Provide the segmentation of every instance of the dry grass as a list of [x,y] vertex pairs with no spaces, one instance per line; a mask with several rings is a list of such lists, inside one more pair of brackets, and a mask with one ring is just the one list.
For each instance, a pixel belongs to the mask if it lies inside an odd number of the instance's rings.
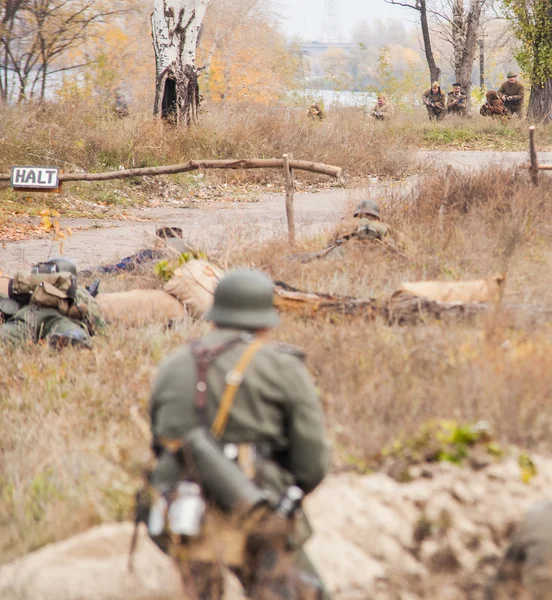
[[[0,377],[0,562],[100,521],[128,518],[141,467],[148,458],[148,441],[131,415],[133,407],[146,419],[150,384],[160,360],[175,348],[206,331],[207,325],[187,320],[169,331],[154,325],[140,329],[112,328],[106,338],[96,338],[92,352],[63,351],[60,355],[44,347],[2,348],[3,365]],[[402,433],[411,432],[430,417],[455,418],[461,421],[488,419],[501,442],[549,453],[552,449],[552,340],[550,324],[526,322],[522,328],[500,313],[494,313],[473,323],[431,323],[414,327],[390,327],[383,323],[340,317],[319,320],[285,317],[278,338],[305,347],[323,400],[330,435],[335,444],[334,467],[370,457]],[[377,244],[349,246],[340,256],[304,265],[284,259],[290,248],[283,242],[251,242],[256,232],[228,232],[220,241],[219,254],[231,265],[255,265],[297,287],[366,297],[387,295],[404,279],[484,277],[507,269],[508,275],[505,303],[552,304],[549,278],[552,271],[552,206],[541,199],[551,196],[552,184],[545,180],[537,193],[527,186],[523,176],[504,172],[466,176],[456,175],[449,188],[447,208],[441,221],[438,213],[446,184],[440,174],[426,180],[420,189],[401,202],[391,196],[381,199],[382,211],[401,244],[401,255]],[[141,277],[106,278],[107,290],[144,285]],[[321,236],[303,243],[306,249],[321,244]]]
[[353,174],[373,174],[399,176],[405,172],[407,165],[406,155],[397,140],[390,139],[386,131],[370,122],[358,122],[358,114],[345,110],[333,111],[329,119],[322,124],[310,122],[302,111],[284,107],[266,108],[245,104],[209,107],[202,115],[199,127],[188,130],[170,127],[144,113],[137,113],[121,121],[96,105],[83,103],[77,106],[66,103],[39,106],[3,107],[0,123],[2,146],[0,153],[0,170],[6,173],[13,164],[27,164],[30,160],[57,165],[66,170],[102,171],[123,166],[127,168],[179,163],[194,159],[277,157],[292,151],[296,158],[319,161],[342,166]]

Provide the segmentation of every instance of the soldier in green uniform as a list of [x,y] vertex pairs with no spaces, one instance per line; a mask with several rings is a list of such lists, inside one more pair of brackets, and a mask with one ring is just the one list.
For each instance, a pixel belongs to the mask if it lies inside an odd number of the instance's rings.
[[453,114],[463,117],[468,116],[467,99],[467,95],[462,91],[462,87],[460,83],[454,83],[452,91],[447,94],[447,112]]
[[513,70],[507,73],[508,80],[502,84],[498,91],[498,96],[503,102],[510,116],[515,115],[521,118],[523,113],[524,92],[524,88],[523,84],[517,81],[517,75]]
[[531,509],[515,531],[496,575],[489,586],[487,596],[488,600],[504,600],[512,598],[527,598],[527,600],[548,600],[552,594],[552,501],[546,500],[536,505]]
[[[223,590],[220,563],[228,566],[236,573],[250,598],[323,598],[322,582],[301,547],[307,536],[303,535],[305,520],[298,506],[300,496],[311,492],[323,479],[328,469],[329,447],[323,423],[323,415],[313,382],[304,364],[304,354],[297,348],[268,341],[267,335],[279,320],[273,305],[273,283],[260,272],[243,270],[227,274],[216,288],[213,307],[206,318],[216,324],[213,332],[174,353],[161,366],[151,397],[151,423],[157,464],[151,477],[151,485],[169,500],[168,516],[174,516],[174,490],[197,480],[203,494],[215,500],[207,507],[198,536],[177,534],[169,523],[155,529],[155,511],[149,511],[149,531],[155,541],[177,560],[187,589],[195,589],[198,599],[222,598]],[[237,468],[243,482],[230,485],[235,490],[256,489],[269,500],[265,507],[270,519],[281,514],[283,504],[289,508],[284,524],[287,534],[270,538],[242,521],[235,527],[235,509],[223,513],[218,510],[226,501],[211,489],[225,486],[220,482]],[[215,445],[215,453],[223,463],[223,468],[203,467],[189,440],[200,431]],[[219,472],[216,480],[209,485],[209,473]]]
[[33,268],[33,273],[17,273],[9,282],[8,295],[3,297],[1,309],[4,305],[8,307],[3,317],[3,322],[0,326],[0,340],[18,344],[31,340],[35,342],[46,340],[51,347],[60,348],[68,345],[87,348],[91,348],[91,335],[103,330],[106,326],[95,300],[87,290],[77,285],[76,279],[77,271],[73,263],[61,257],[38,265]]
[[340,222],[327,246],[320,251],[312,252],[304,252],[291,255],[288,259],[295,260],[299,260],[304,263],[323,258],[330,255],[335,256],[347,242],[373,240],[387,243],[394,247],[394,242],[390,235],[390,226],[381,221],[380,212],[377,203],[371,200],[363,200],[356,208],[352,217],[345,218]]
[[422,101],[426,107],[429,119],[432,121],[440,121],[444,119],[447,113],[446,104],[446,97],[445,93],[441,88],[439,82],[434,82],[430,89],[426,90],[422,96]]

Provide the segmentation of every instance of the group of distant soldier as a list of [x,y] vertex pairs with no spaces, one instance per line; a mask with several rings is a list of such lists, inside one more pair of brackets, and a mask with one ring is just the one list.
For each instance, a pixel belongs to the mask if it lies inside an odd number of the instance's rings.
[[[523,117],[524,87],[522,83],[517,80],[517,73],[510,71],[507,75],[507,79],[498,90],[489,90],[486,94],[486,100],[480,109],[480,114],[484,116],[497,117],[507,119],[513,116]],[[422,101],[426,108],[430,121],[441,121],[449,114],[465,118],[469,116],[468,103],[468,97],[461,84],[457,82],[452,85],[452,89],[448,94],[443,91],[439,82],[435,81],[430,88],[423,93]],[[379,121],[389,121],[395,116],[395,108],[384,94],[379,94],[376,103],[368,113],[369,117]],[[322,121],[325,116],[319,104],[313,103],[308,111],[308,117],[314,120]]]

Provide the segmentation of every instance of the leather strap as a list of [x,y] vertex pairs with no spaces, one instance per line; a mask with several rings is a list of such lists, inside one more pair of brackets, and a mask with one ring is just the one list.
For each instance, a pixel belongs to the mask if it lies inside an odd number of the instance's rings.
[[230,412],[236,395],[243,380],[243,376],[248,366],[255,355],[261,348],[265,344],[264,340],[256,338],[253,342],[248,345],[238,361],[234,369],[229,372],[226,376],[226,386],[223,393],[216,416],[211,427],[211,433],[216,439],[220,439],[226,429]]
[[217,346],[203,347],[199,341],[196,341],[191,344],[191,351],[196,361],[197,367],[197,377],[195,403],[195,408],[201,424],[207,429],[211,428],[206,410],[207,400],[207,371],[209,366],[219,354],[242,340],[242,336],[240,335],[232,338]]

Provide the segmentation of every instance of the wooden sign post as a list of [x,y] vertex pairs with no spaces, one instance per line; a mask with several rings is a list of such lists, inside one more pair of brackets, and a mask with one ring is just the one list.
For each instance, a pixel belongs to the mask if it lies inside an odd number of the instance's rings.
[[287,216],[289,240],[290,244],[294,245],[296,240],[295,233],[295,220],[293,200],[294,192],[293,170],[290,167],[290,161],[293,157],[293,154],[283,154],[283,161],[286,189],[286,212]]

